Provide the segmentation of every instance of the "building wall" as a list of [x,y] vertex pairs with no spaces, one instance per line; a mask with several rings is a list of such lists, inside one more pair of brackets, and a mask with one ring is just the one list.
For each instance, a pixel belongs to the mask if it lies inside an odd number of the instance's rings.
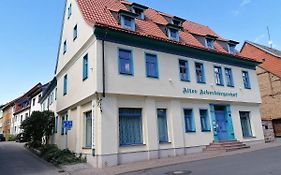
[[11,130],[10,128],[11,134],[16,135],[22,132],[22,129],[20,129],[21,124],[28,116],[29,118],[29,108],[21,112],[14,115],[13,116],[11,119]]
[[11,120],[11,119],[13,115],[13,107],[8,107],[4,109],[3,112],[3,132],[5,135],[10,134]]
[[0,111],[0,134],[3,134],[3,112],[1,108]]
[[[42,92],[39,93],[35,96],[31,98],[30,105],[30,114],[31,116],[32,112],[36,111],[40,111],[41,110],[41,106],[39,102],[39,97],[43,96],[42,95]],[[33,103],[34,102],[36,103]]]

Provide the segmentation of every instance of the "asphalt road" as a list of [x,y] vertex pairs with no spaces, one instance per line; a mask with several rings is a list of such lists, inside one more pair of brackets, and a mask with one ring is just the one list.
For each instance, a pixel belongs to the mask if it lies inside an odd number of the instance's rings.
[[275,147],[257,151],[234,155],[214,158],[203,160],[191,162],[151,169],[136,172],[121,174],[124,175],[185,175],[281,175],[281,147]]
[[61,175],[55,167],[47,163],[25,149],[21,143],[7,142],[0,142],[0,175],[52,175],[56,175],[60,174]]

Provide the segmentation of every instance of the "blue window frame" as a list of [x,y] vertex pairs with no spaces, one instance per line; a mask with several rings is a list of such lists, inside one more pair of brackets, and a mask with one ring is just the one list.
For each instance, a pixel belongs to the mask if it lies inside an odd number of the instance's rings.
[[166,109],[157,109],[157,113],[158,127],[158,133],[159,143],[163,143],[168,142],[168,133],[167,122]]
[[197,83],[206,83],[205,78],[204,66],[203,63],[195,63],[195,68]]
[[64,77],[63,91],[63,95],[66,95],[67,93],[67,80],[68,78],[66,74]]
[[68,19],[71,17],[72,13],[72,4],[70,2],[68,9]]
[[88,77],[88,54],[86,54],[83,58],[83,73],[82,71],[83,77],[83,81],[87,79]]
[[223,86],[224,84],[223,77],[222,68],[218,66],[214,66],[214,70],[215,80],[216,85],[218,85]]
[[134,31],[135,29],[135,19],[129,16],[123,15],[121,15],[121,26],[126,29],[128,29]]
[[67,41],[65,40],[63,44],[63,53],[64,55],[67,51]]
[[118,52],[119,58],[119,72],[120,74],[133,75],[133,64],[132,51],[123,49],[119,49],[119,54]]
[[207,132],[211,130],[210,127],[209,119],[208,110],[206,109],[200,109],[199,111],[200,115],[201,127],[201,131],[203,132]]
[[169,39],[176,40],[174,41],[179,41],[179,31],[175,29],[169,28],[168,29],[168,35]]
[[77,37],[78,31],[78,29],[77,24],[76,24],[73,29],[73,41],[75,41]]
[[142,109],[138,108],[119,108],[119,143],[121,146],[124,145],[143,144],[142,131]]
[[194,132],[196,131],[195,127],[195,123],[193,115],[193,110],[191,109],[184,109],[184,113],[185,125],[185,132]]
[[252,131],[250,117],[250,112],[239,111],[240,116],[240,120],[241,124],[242,134],[244,138],[251,137],[253,136]]
[[212,49],[214,49],[214,40],[209,38],[206,38],[206,47]]
[[229,44],[228,46],[230,55],[231,54],[235,54],[236,52],[235,46],[236,47],[234,44]]
[[179,68],[180,80],[183,81],[190,81],[189,74],[189,69],[188,62],[187,60],[183,60],[179,59]]
[[245,90],[246,89],[251,89],[250,78],[249,77],[249,73],[246,71],[242,71],[242,76]]
[[146,69],[146,73],[147,77],[156,78],[158,78],[159,74],[158,76],[158,67],[157,56],[153,54],[150,54],[146,53],[145,55]]
[[234,82],[232,70],[231,68],[225,68],[225,71],[226,83],[228,87],[234,87]]

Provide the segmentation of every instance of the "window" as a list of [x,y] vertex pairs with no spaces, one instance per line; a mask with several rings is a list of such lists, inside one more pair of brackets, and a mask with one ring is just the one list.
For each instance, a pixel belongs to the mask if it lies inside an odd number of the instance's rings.
[[65,54],[67,50],[67,41],[65,39],[63,46],[63,54]]
[[197,83],[205,83],[205,79],[204,66],[202,63],[195,63],[195,67],[196,75]]
[[20,120],[21,123],[23,120],[23,115],[21,115]]
[[249,89],[251,89],[250,81],[248,72],[246,71],[242,71],[242,75],[244,86],[244,88]]
[[41,98],[41,94],[40,93],[38,100],[38,104],[39,102],[39,101]]
[[86,54],[83,58],[83,80],[86,80],[88,77],[88,54]]
[[231,44],[229,44],[228,47],[229,49],[229,53],[234,54],[236,53],[235,45]]
[[146,71],[147,77],[158,78],[158,69],[157,56],[152,54],[145,54],[146,67]]
[[132,9],[134,13],[138,15],[138,19],[140,19],[144,20],[144,10],[139,8],[134,7],[133,9]]
[[61,135],[64,135],[65,134],[65,130],[64,125],[65,118],[64,114],[61,118]]
[[120,74],[133,75],[133,65],[132,52],[129,50],[119,49],[119,72]]
[[234,83],[232,71],[230,68],[225,68],[225,74],[227,86],[232,87],[234,87]]
[[35,106],[35,102],[36,98],[33,98],[32,102],[33,106]]
[[28,113],[25,114],[25,119],[28,117]]
[[218,66],[216,66],[214,67],[215,81],[216,85],[220,85],[223,86],[224,84],[223,79],[222,68]]
[[240,110],[239,114],[240,112],[240,118],[242,131],[243,137],[252,137],[252,132],[250,118],[250,112],[241,112]]
[[214,40],[209,38],[206,38],[206,47],[212,49],[214,49],[214,43],[213,45]]
[[159,143],[168,142],[168,137],[167,124],[166,109],[157,109],[157,113],[158,127],[158,131]]
[[210,127],[209,120],[208,110],[204,109],[200,109],[199,113],[200,112],[201,129],[201,131],[205,132],[206,131],[210,131]]
[[67,75],[65,75],[64,78],[64,82],[63,91],[63,95],[66,95],[67,93]]
[[184,109],[184,113],[185,125],[185,131],[188,132],[195,132],[195,125],[194,120],[193,113],[192,109]]
[[189,72],[188,61],[184,60],[179,60],[179,68],[180,76],[180,80],[185,81],[190,81],[189,76]]
[[134,18],[128,16],[122,15],[121,16],[121,26],[126,29],[129,29],[133,31],[135,30],[135,22]]
[[78,33],[77,29],[77,25],[75,25],[73,29],[73,41],[75,41],[77,37],[77,31]]
[[175,29],[168,28],[168,37],[173,40],[178,41],[179,41],[179,31]]
[[91,147],[92,145],[92,112],[86,112],[85,115],[85,146],[87,147]]
[[72,13],[72,4],[70,4],[68,8],[68,19],[71,17]]
[[54,132],[57,133],[58,129],[58,116],[56,116],[55,121],[55,127]]
[[55,88],[55,100],[57,100],[57,88]]
[[138,108],[119,108],[119,144],[122,145],[141,144],[142,144],[142,110]]

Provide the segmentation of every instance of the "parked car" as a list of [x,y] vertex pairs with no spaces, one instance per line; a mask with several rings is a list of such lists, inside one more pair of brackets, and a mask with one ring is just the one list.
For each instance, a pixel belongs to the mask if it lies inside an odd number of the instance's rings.
[[27,142],[26,138],[25,138],[23,133],[21,133],[17,135],[16,138],[16,142]]
[[0,134],[0,141],[5,141],[5,138],[3,134]]

